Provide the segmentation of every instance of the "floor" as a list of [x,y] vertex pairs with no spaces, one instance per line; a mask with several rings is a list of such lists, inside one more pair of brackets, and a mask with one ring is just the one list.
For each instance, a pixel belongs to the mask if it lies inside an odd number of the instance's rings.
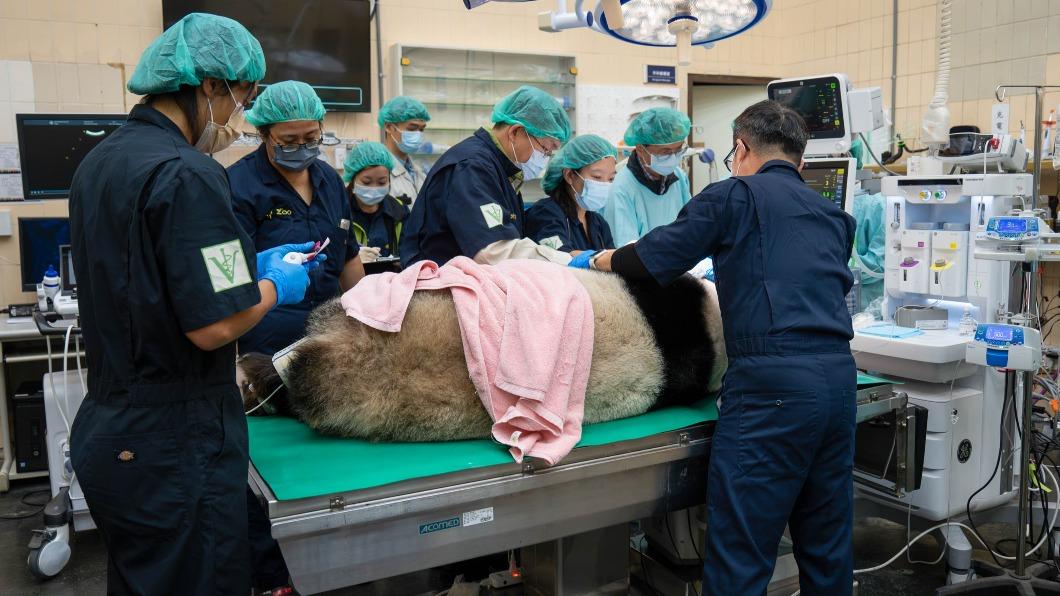
[[[0,594],[18,596],[42,595],[63,596],[104,594],[106,569],[105,552],[97,534],[93,532],[74,534],[72,541],[73,556],[67,567],[58,577],[46,582],[37,581],[29,572],[26,565],[27,546],[33,529],[40,526],[39,515],[16,521],[0,519]],[[910,565],[903,557],[889,568],[863,576],[860,596],[919,596],[932,594],[934,589],[945,581],[944,565]],[[860,520],[855,527],[854,538],[857,567],[873,566],[887,560],[905,544],[905,526],[879,519]],[[406,579],[400,588],[397,582],[384,585],[366,586],[335,593],[350,596],[371,596],[387,594],[423,594],[424,585],[437,582],[443,573]],[[39,503],[44,494],[26,494],[48,488],[46,482],[32,481],[15,483],[12,491],[0,496],[0,515],[26,510],[20,499]],[[934,560],[939,555],[938,546],[930,536],[913,547],[911,554],[915,560]],[[1012,528],[1002,523],[983,526],[984,536],[991,542],[1012,535]],[[978,551],[977,556],[987,557],[986,552]],[[506,592],[506,596],[518,593]]]

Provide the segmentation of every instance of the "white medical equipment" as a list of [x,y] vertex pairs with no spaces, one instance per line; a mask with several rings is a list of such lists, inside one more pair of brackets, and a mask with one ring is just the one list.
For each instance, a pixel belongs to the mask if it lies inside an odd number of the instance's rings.
[[968,344],[966,360],[970,363],[1004,369],[1036,372],[1041,365],[1042,353],[1041,334],[1039,330],[1027,326],[999,324],[979,324],[972,342]]
[[[976,239],[991,232],[991,222],[1021,205],[1031,193],[1032,177],[1027,174],[971,174],[955,176],[886,177],[882,181],[886,220],[883,323],[892,322],[900,311],[930,307],[946,309],[949,313],[947,328],[899,338],[856,333],[850,347],[860,368],[903,380],[910,402],[929,410],[922,487],[897,500],[872,488],[856,487],[858,496],[904,520],[909,515],[933,522],[964,515],[971,495],[986,484],[970,501],[973,512],[995,508],[1013,501],[1018,471],[1010,462],[1018,447],[1012,416],[1006,413],[1006,374],[976,358],[966,358],[977,339],[960,333],[959,321],[967,310],[985,329],[1008,323],[1011,262],[976,259]],[[953,582],[968,576],[971,548],[966,536],[955,527],[944,530]],[[999,449],[1006,464],[995,472]],[[1011,353],[1013,363],[1021,350]],[[1031,334],[1022,334],[1029,343]]]
[[804,152],[806,156],[822,156],[844,153],[850,150],[853,135],[867,133],[886,125],[880,89],[876,87],[855,89],[845,74],[835,73],[807,78],[797,78],[772,81],[767,86],[768,98],[788,106],[800,114],[806,122],[810,133],[810,137]]

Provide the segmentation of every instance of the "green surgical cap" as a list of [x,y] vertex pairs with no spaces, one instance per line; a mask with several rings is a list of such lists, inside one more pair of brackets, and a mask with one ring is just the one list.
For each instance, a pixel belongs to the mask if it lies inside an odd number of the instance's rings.
[[204,78],[214,78],[229,81],[257,82],[264,78],[266,68],[264,55],[259,42],[244,26],[232,19],[205,13],[191,13],[167,29],[145,49],[127,86],[131,93],[143,95],[175,92],[183,85],[199,86]]
[[413,98],[405,96],[399,96],[393,98],[385,103],[380,111],[377,121],[381,127],[388,123],[399,123],[411,120],[420,120],[429,121],[431,118],[429,113],[424,104]]
[[245,113],[246,120],[256,128],[282,122],[299,121],[318,121],[323,120],[326,110],[313,88],[304,82],[294,81],[284,81],[267,86],[256,98],[252,108]]
[[689,118],[682,113],[672,108],[651,108],[640,113],[631,123],[625,132],[624,139],[625,144],[630,147],[638,145],[662,145],[680,142],[689,136],[691,125]]
[[542,90],[529,86],[522,86],[514,92],[503,98],[495,106],[492,113],[492,122],[524,126],[531,136],[540,138],[551,137],[565,144],[571,136],[571,126],[566,113],[557,100]]
[[359,144],[353,149],[349,151],[344,162],[343,180],[348,184],[356,174],[369,167],[378,166],[384,166],[388,171],[393,169],[394,165],[393,157],[389,151],[382,143],[367,141]]
[[562,179],[563,171],[567,169],[578,170],[606,157],[613,157],[617,160],[617,149],[609,142],[598,135],[588,134],[577,136],[555,154],[550,161],[542,181],[542,187],[546,193],[552,193],[554,189],[558,187]]

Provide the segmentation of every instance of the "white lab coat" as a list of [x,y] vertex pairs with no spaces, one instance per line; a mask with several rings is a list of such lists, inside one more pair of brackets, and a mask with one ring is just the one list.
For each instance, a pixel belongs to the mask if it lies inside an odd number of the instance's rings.
[[[390,195],[411,205],[423,184],[427,174],[420,165],[411,159],[412,167],[412,173],[407,169],[404,161],[394,154],[394,167],[391,172]],[[407,201],[402,197],[408,197]]]

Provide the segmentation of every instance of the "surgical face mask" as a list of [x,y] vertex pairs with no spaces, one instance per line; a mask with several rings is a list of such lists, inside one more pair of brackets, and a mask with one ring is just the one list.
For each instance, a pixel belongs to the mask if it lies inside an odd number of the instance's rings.
[[354,193],[365,205],[373,206],[382,202],[389,192],[389,186],[374,187],[358,184],[354,184]]
[[276,165],[288,170],[298,172],[306,170],[320,155],[320,146],[308,147],[301,145],[296,151],[290,152],[281,151],[281,145],[273,144],[273,160]]
[[[531,144],[532,152],[530,157],[527,162],[516,163],[522,172],[525,180],[531,180],[539,178],[543,173],[547,167],[549,159],[547,155],[534,147],[533,142],[525,128],[523,130]],[[514,157],[516,153],[513,140],[511,144]]]
[[229,119],[223,126],[213,122],[212,100],[208,101],[209,119],[199,139],[195,145],[195,149],[210,155],[225,149],[241,137],[242,133],[232,125],[232,120],[238,115],[241,119],[243,112],[243,105],[236,100],[229,86],[229,94],[236,107]]
[[397,144],[399,149],[406,154],[413,153],[418,150],[423,143],[423,131],[400,131],[400,140],[397,140]]
[[667,176],[675,172],[679,164],[681,154],[675,153],[663,156],[654,154],[650,154],[650,163],[649,167],[655,172],[663,176]]
[[591,179],[587,179],[578,174],[579,178],[583,179],[583,188],[581,192],[577,194],[576,199],[579,206],[588,211],[600,211],[606,204],[612,184]]

